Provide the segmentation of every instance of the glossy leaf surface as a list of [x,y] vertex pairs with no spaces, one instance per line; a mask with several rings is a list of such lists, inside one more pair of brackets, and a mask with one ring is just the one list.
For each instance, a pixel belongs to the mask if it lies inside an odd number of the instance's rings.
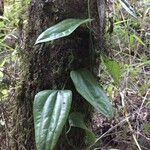
[[84,118],[82,114],[78,112],[74,112],[70,114],[69,117],[69,123],[71,127],[75,127],[80,128],[84,130],[85,130],[85,136],[86,134],[85,139],[85,141],[87,145],[91,145],[95,143],[96,139],[96,137],[94,133],[89,129],[87,128],[84,122]]
[[34,100],[33,111],[34,118],[35,134],[36,144],[37,150],[53,150],[56,144],[64,126],[66,121],[67,120],[70,109],[72,98],[72,92],[68,90],[59,90],[61,91],[53,90],[45,90],[37,93]]
[[110,101],[104,91],[99,85],[95,78],[93,76],[88,70],[84,69],[78,69],[80,70],[72,71],[71,72],[71,78],[74,84],[76,89],[82,96],[83,97],[96,109],[104,115],[109,118],[112,118],[113,116],[113,110],[112,105]]
[[49,28],[40,34],[38,38],[37,39],[35,44],[46,42],[52,41],[58,39],[69,35],[77,28],[81,25],[88,22],[92,21],[92,19],[67,19],[65,20],[64,20],[61,22]]

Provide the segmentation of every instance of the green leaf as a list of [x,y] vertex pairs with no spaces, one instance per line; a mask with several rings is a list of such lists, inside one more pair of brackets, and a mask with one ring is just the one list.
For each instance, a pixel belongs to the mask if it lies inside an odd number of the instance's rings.
[[121,75],[122,75],[122,71],[119,63],[114,60],[110,59],[109,58],[105,56],[106,57],[101,57],[102,59],[103,64],[106,66],[106,69],[108,72],[112,77],[115,83],[118,84],[120,83]]
[[130,4],[128,1],[129,0],[119,0],[120,3],[125,10],[131,15],[136,18],[137,18],[137,17],[136,13],[134,9]]
[[40,34],[38,38],[37,39],[35,44],[46,42],[52,41],[60,38],[65,37],[69,35],[77,28],[81,25],[86,23],[92,21],[92,19],[68,19],[64,20],[61,22],[49,28]]
[[145,124],[143,125],[144,129],[144,133],[149,136],[150,136],[150,124]]
[[87,145],[91,145],[95,143],[96,139],[96,137],[94,133],[89,129],[87,128],[84,122],[84,118],[82,114],[78,112],[74,112],[70,114],[69,117],[69,123],[71,127],[75,127],[80,128],[84,130],[85,130],[85,134],[86,134],[85,138],[85,142]]
[[35,134],[36,144],[37,150],[53,150],[56,144],[64,126],[66,121],[67,120],[70,109],[72,98],[72,92],[68,90],[45,90],[36,94],[34,101],[33,110],[34,122],[35,130]]
[[139,37],[134,34],[133,33],[133,37],[142,45],[145,46],[145,43],[139,38],[141,37]]
[[71,78],[74,84],[76,89],[82,96],[83,97],[96,109],[104,115],[109,118],[112,118],[113,116],[113,110],[112,105],[110,101],[105,93],[91,73],[88,70],[84,69],[78,69],[80,70],[72,71],[71,70],[70,76],[71,74]]

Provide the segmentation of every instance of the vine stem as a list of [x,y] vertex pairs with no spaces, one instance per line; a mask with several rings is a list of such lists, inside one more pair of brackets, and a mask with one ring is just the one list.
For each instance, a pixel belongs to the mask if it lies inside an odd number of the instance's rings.
[[[91,18],[90,5],[90,0],[88,0],[88,17]],[[91,23],[90,22],[90,24],[91,24]]]
[[[92,38],[92,31],[91,26],[92,26],[90,21],[89,26],[89,30],[90,38],[89,36],[90,40],[90,47],[89,45],[90,49],[90,56],[91,54],[90,58],[90,62],[91,68],[93,64],[94,50]],[[91,18],[91,14],[90,5],[90,0],[88,0],[88,18]]]
[[66,86],[67,82],[69,78],[68,77],[65,81],[65,82],[62,87],[62,90],[64,90]]

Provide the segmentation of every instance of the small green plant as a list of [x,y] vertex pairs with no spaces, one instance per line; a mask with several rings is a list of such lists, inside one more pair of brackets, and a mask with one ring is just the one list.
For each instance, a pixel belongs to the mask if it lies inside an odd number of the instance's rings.
[[120,81],[122,73],[121,65],[117,62],[116,61],[105,56],[103,56],[102,58],[101,56],[102,63],[106,68],[107,72],[110,74],[116,85],[119,85],[120,83]]
[[[89,144],[93,144],[96,140],[95,136],[85,125],[83,119],[82,114],[77,113],[69,114],[70,109],[72,100],[72,92],[69,90],[46,90],[38,92],[35,97],[34,101],[33,110],[35,130],[35,134],[36,146],[38,150],[53,150],[56,144],[69,115],[69,121],[70,127],[75,126],[84,129],[86,134],[85,142]],[[78,93],[98,111],[100,112],[108,118],[113,118],[113,110],[112,105],[106,94],[100,86],[90,71],[83,68],[71,71],[70,76],[73,82]],[[35,44],[52,41],[69,35],[78,27],[83,24],[90,22],[93,19],[67,19],[51,27],[39,35],[37,39]]]

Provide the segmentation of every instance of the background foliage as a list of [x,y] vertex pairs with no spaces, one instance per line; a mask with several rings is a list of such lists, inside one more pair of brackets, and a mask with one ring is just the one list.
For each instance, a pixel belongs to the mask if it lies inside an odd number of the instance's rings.
[[[150,149],[149,141],[150,139],[150,121],[149,117],[150,111],[150,38],[150,4],[148,0],[129,0],[130,3],[136,14],[136,18],[131,16],[128,9],[124,9],[119,1],[115,1],[113,8],[113,17],[114,25],[113,33],[108,36],[109,54],[109,58],[98,58],[102,62],[100,66],[98,78],[100,82],[106,90],[114,105],[116,117],[110,121],[107,120],[98,113],[95,113],[93,117],[93,130],[98,138],[94,147],[103,147],[127,149],[130,147],[132,149],[147,147],[147,149]],[[0,109],[1,116],[0,117],[0,130],[2,134],[0,136],[0,141],[2,141],[3,145],[2,149],[6,149],[8,141],[10,137],[8,134],[12,132],[7,128],[11,122],[11,111],[10,107],[14,104],[13,95],[15,88],[14,88],[19,82],[18,74],[22,73],[20,61],[20,57],[22,48],[16,43],[20,42],[20,34],[18,30],[21,19],[25,27],[27,23],[27,5],[29,0],[20,1],[8,0],[5,3],[5,9],[4,16],[1,17],[0,22],[0,105],[2,106]],[[12,42],[7,42],[9,38]],[[85,129],[87,127],[83,125]]]

